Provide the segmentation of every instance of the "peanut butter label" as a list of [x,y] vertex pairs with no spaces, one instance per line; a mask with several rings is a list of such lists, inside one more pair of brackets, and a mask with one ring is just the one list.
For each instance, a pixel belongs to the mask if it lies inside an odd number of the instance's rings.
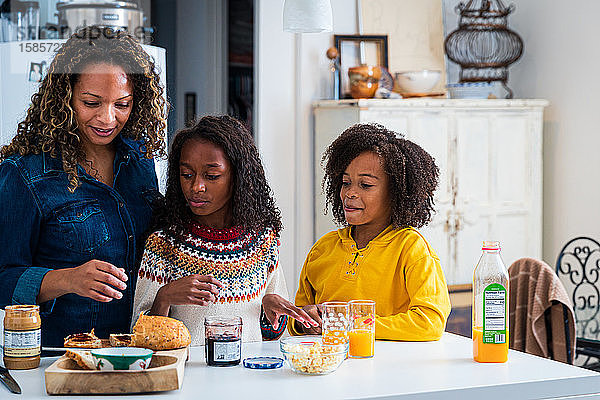
[[36,330],[22,331],[18,331],[4,330],[4,357],[33,357],[41,354],[41,329]]

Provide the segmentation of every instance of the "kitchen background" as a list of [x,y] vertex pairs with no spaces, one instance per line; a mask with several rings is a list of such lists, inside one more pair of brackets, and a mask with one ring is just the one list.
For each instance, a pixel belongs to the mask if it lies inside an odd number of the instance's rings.
[[[288,287],[293,295],[302,263],[314,240],[314,205],[312,163],[321,156],[313,154],[314,119],[311,104],[316,100],[330,97],[329,61],[325,56],[325,50],[333,45],[333,34],[358,34],[357,2],[353,0],[332,0],[334,27],[330,33],[297,35],[282,31],[283,0],[142,0],[140,4],[147,19],[146,25],[156,28],[153,44],[167,49],[167,84],[169,98],[173,106],[169,119],[169,134],[184,126],[186,119],[207,114],[231,112],[251,123],[273,189],[283,216],[285,228],[282,235],[281,262],[286,272]],[[552,266],[562,246],[571,238],[581,235],[600,238],[600,210],[596,207],[600,194],[600,158],[595,154],[600,145],[600,137],[593,133],[598,130],[600,101],[594,97],[600,87],[593,72],[600,61],[600,50],[590,42],[596,37],[595,21],[600,12],[600,3],[594,0],[581,0],[576,4],[555,0],[514,0],[515,10],[509,17],[509,27],[520,35],[524,43],[524,55],[509,68],[509,86],[513,89],[515,98],[539,98],[551,101],[544,113],[543,174],[543,259]],[[458,17],[454,10],[458,0],[442,0],[444,37],[457,27]],[[54,20],[57,0],[41,0],[41,24]],[[447,83],[458,81],[458,67],[450,61],[447,65]],[[251,54],[243,54],[249,46],[254,50]],[[373,32],[363,34],[388,34],[383,31]],[[243,49],[234,54],[228,50]]]

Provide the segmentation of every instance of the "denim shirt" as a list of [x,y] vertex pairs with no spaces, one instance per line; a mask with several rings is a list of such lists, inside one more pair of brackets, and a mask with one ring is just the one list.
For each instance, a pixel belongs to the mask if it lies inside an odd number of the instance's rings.
[[97,337],[108,337],[109,333],[129,333],[139,254],[138,242],[148,226],[152,211],[151,204],[159,195],[153,159],[146,159],[139,150],[140,143],[119,137],[115,138],[116,150],[113,188],[90,176],[79,166],[80,186],[71,194],[68,189],[68,175],[63,171],[61,158],[52,158],[49,153],[33,154],[23,156],[13,155],[0,164],[0,308],[12,304],[35,304],[44,275],[50,270],[76,267],[94,259],[107,262],[125,270],[128,276],[127,287],[122,298],[103,303],[71,293],[41,304],[43,346],[63,346],[63,338],[72,333],[88,332],[94,327]]

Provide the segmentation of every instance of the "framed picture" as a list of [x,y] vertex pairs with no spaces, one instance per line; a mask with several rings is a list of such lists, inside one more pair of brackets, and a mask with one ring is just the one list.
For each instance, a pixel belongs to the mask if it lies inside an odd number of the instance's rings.
[[381,66],[388,69],[388,46],[387,35],[334,35],[334,45],[338,51],[340,59],[340,99],[345,98],[350,98],[350,91],[348,73],[348,68],[364,64]]
[[41,82],[45,74],[47,68],[46,65],[47,65],[46,61],[41,61],[40,63],[30,62],[30,64],[28,76],[28,80],[31,82]]

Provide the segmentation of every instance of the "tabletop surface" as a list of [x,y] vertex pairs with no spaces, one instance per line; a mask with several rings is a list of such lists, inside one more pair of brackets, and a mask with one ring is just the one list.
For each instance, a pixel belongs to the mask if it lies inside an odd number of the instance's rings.
[[[127,396],[127,399],[156,398],[205,399],[353,399],[366,398],[389,399],[397,398],[420,399],[463,399],[467,398],[504,399],[526,399],[549,398],[600,393],[600,374],[581,368],[510,350],[508,363],[499,364],[480,364],[472,361],[472,340],[445,332],[442,340],[435,342],[400,342],[376,341],[374,359],[348,359],[332,374],[320,376],[310,376],[295,374],[285,363],[283,368],[272,370],[260,370],[248,369],[240,365],[233,367],[208,367],[205,363],[203,346],[191,348],[190,358],[186,365],[182,389],[168,392]],[[44,370],[57,358],[43,358],[40,367],[34,370],[10,372],[24,390],[20,398],[27,399],[45,397]],[[243,358],[259,356],[281,356],[278,342],[259,342],[243,344]],[[9,398],[7,389],[0,384],[0,399]],[[61,396],[61,398],[79,398],[82,396]],[[106,398],[116,398],[120,396],[96,396]]]

